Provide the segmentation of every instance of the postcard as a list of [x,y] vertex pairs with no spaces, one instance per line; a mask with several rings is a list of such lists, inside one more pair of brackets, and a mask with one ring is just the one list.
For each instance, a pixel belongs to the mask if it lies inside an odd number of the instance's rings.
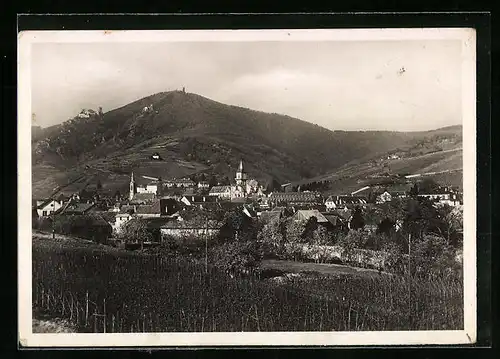
[[99,31],[23,31],[18,34],[18,187],[19,341],[22,347],[149,347],[466,344],[476,342],[476,31],[464,28],[378,29]]

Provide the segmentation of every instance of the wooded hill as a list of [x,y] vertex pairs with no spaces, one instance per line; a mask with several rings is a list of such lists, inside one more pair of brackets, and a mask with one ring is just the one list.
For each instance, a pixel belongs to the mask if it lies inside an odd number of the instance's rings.
[[[86,118],[73,118],[59,125],[46,128],[37,128],[32,134],[33,196],[46,196],[56,187],[82,176],[69,191],[93,183],[97,176],[105,188],[126,190],[131,170],[138,175],[160,176],[164,178],[180,177],[203,171],[207,173],[232,178],[241,158],[249,175],[267,183],[274,179],[280,182],[294,181],[327,173],[360,159],[381,155],[402,148],[413,148],[426,139],[432,138],[438,132],[342,131],[331,131],[314,124],[284,115],[266,113],[220,103],[196,94],[179,91],[169,91],[155,94],[103,114],[96,114]],[[439,130],[440,136],[461,143],[461,125]],[[150,156],[158,152],[162,161],[155,161]]]

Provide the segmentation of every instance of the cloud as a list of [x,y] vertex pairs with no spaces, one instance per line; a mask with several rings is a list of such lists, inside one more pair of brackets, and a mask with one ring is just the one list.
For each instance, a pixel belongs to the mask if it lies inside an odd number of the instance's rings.
[[[37,44],[33,50],[32,80],[33,108],[39,121],[45,126],[64,121],[84,107],[96,108],[100,105],[106,111],[157,92],[183,88],[224,103],[265,111],[285,114],[318,124],[331,129],[368,129],[413,130],[434,128],[461,122],[461,92],[461,44],[453,41],[392,41],[386,42],[311,42],[303,43],[255,42],[80,44]],[[403,67],[407,70],[403,74],[398,71]]]

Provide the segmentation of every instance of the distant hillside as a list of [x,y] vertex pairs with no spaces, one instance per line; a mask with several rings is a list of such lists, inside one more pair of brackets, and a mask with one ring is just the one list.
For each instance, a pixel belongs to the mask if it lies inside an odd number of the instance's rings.
[[409,182],[422,179],[424,177],[431,177],[440,184],[463,188],[463,165],[462,126],[454,126],[431,131],[414,133],[414,138],[405,145],[382,154],[377,154],[354,160],[322,175],[291,182],[292,186],[306,188],[309,184],[324,182],[322,189],[327,193],[336,195],[350,193],[366,186],[382,185],[382,187],[393,182],[398,183]]
[[[262,181],[277,180],[281,182],[316,176],[340,167],[358,159],[404,147],[413,146],[423,137],[421,133],[380,132],[376,131],[361,132],[331,131],[316,125],[283,115],[265,113],[239,107],[226,105],[195,94],[173,91],[152,95],[101,115],[94,114],[88,118],[76,117],[59,125],[34,132],[32,140],[33,174],[33,189],[35,197],[45,195],[56,187],[85,174],[82,186],[99,178],[105,187],[117,186],[125,190],[130,172],[167,178],[184,176],[201,171],[214,175],[232,177],[239,160],[243,159],[250,175]],[[151,154],[158,152],[163,160],[158,162],[150,159]]]

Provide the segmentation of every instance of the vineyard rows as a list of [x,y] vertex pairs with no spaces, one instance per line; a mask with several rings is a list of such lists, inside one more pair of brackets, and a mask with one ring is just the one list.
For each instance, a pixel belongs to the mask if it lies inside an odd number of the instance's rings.
[[119,255],[113,253],[81,251],[63,247],[56,249],[33,246],[33,309],[54,317],[67,318],[83,332],[173,332],[298,331],[399,330],[410,330],[408,318],[413,317],[412,325],[420,329],[460,329],[461,292],[459,287],[428,293],[425,285],[416,286],[415,298],[408,303],[407,285],[400,280],[376,279],[319,278],[306,281],[298,279],[286,285],[279,285],[254,277],[241,277],[231,278],[214,267],[207,267],[187,260],[153,255]]

